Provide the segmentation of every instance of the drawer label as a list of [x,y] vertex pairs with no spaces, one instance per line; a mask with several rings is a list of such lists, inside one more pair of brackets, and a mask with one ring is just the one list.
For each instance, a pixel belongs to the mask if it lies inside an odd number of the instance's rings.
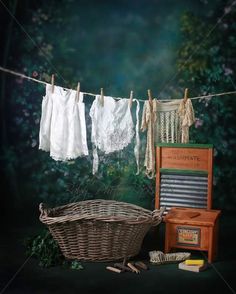
[[199,228],[185,227],[180,226],[176,228],[177,230],[177,244],[180,245],[185,245],[199,247],[200,245],[200,230]]

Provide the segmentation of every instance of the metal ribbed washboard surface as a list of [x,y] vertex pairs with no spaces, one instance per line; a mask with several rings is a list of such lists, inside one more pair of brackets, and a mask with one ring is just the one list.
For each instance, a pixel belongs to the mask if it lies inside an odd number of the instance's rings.
[[201,175],[197,174],[180,174],[172,173],[174,174],[168,173],[169,174],[162,173],[160,181],[160,206],[165,206],[167,211],[172,207],[180,207],[203,208],[207,208],[208,179],[206,174]]

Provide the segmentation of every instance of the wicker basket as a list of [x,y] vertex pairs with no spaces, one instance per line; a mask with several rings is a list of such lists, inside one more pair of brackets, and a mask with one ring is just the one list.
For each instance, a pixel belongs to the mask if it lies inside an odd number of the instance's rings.
[[136,205],[110,200],[99,200],[90,200],[73,203],[51,209],[46,207],[41,203],[39,207],[40,211],[40,221],[47,225],[53,237],[58,243],[63,254],[67,258],[88,261],[108,261],[131,257],[139,254],[144,237],[151,226],[158,225],[161,221],[164,208],[152,212]]

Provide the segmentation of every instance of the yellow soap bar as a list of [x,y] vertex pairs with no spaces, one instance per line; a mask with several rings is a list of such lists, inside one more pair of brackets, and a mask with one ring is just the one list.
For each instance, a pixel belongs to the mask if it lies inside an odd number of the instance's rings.
[[204,265],[204,260],[200,260],[199,258],[199,260],[195,259],[196,260],[187,259],[186,261],[185,259],[185,264],[188,265],[201,265],[199,266]]

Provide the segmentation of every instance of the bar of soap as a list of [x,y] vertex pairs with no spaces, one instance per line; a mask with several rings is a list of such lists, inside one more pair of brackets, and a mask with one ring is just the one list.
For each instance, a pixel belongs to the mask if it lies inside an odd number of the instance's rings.
[[190,259],[186,259],[188,260],[185,260],[185,264],[188,265],[201,265],[199,266],[204,265],[204,260],[198,259],[200,260],[194,259],[196,260],[191,259],[193,260]]

